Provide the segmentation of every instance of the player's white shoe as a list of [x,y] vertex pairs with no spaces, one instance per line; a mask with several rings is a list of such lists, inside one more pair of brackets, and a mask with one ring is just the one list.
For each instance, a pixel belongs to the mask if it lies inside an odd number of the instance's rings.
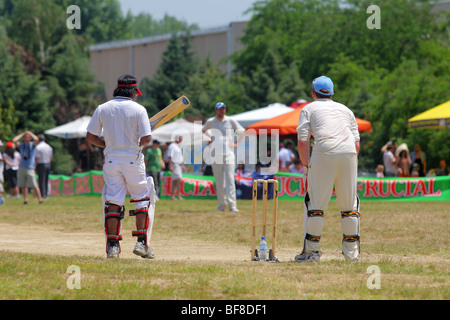
[[150,248],[147,248],[142,242],[138,241],[135,246],[133,252],[135,254],[142,257],[142,258],[153,259],[156,257],[154,255]]
[[294,261],[295,262],[300,262],[298,263],[307,262],[320,262],[320,256],[318,252],[304,252],[300,254],[295,256]]
[[119,258],[119,254],[120,250],[118,245],[109,245],[108,243],[107,254],[107,258]]

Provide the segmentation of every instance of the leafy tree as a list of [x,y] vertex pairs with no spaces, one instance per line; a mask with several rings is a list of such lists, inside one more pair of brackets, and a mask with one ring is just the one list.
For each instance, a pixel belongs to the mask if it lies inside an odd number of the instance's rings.
[[251,83],[247,88],[248,95],[252,99],[253,103],[252,107],[257,108],[275,102],[279,102],[289,104],[293,101],[306,96],[304,84],[300,77],[297,65],[294,61],[289,65],[283,64],[280,54],[273,47],[269,49],[261,62],[251,74],[250,79]]
[[42,90],[42,84],[39,78],[39,74],[35,75],[27,74],[20,58],[20,51],[16,51],[13,55],[11,52],[11,41],[6,35],[3,28],[0,27],[0,70],[3,79],[0,83],[0,104],[4,109],[11,104],[14,106],[14,113],[18,120],[17,127],[13,128],[15,130],[21,130],[25,129],[40,132],[47,126],[41,119],[46,119],[50,125],[53,124],[52,116],[48,108],[48,101]]
[[175,100],[182,94],[182,90],[188,85],[189,77],[195,72],[197,63],[194,59],[193,52],[191,51],[190,34],[187,33],[181,37],[174,33],[169,41],[167,48],[163,54],[162,61],[157,70],[155,75],[152,79],[144,78],[141,85],[141,90],[145,99],[142,103],[150,114],[153,114],[167,106],[170,102]]
[[[259,103],[267,98],[266,91],[271,98],[277,97],[275,85],[281,86],[281,79],[287,79],[282,70],[298,70],[297,76],[306,83],[322,74],[328,74],[334,81],[336,92],[334,99],[348,105],[357,116],[372,122],[372,132],[362,134],[363,142],[361,166],[371,168],[380,162],[380,148],[391,138],[410,143],[412,138],[423,141],[418,137],[422,134],[432,141],[442,141],[444,134],[438,130],[428,133],[424,131],[417,132],[407,129],[407,120],[416,114],[448,100],[450,50],[448,44],[448,13],[438,17],[431,12],[432,1],[398,0],[380,1],[376,4],[381,8],[381,29],[369,30],[365,24],[369,16],[365,11],[372,2],[351,0],[344,6],[337,0],[306,0],[300,1],[276,0],[255,2],[251,10],[253,14],[242,40],[246,47],[232,58],[240,75],[247,79],[245,91]],[[431,155],[438,150],[424,144],[423,149]]]
[[58,45],[54,49],[54,53],[49,61],[49,65],[46,70],[46,80],[48,88],[48,93],[55,109],[55,116],[58,124],[65,123],[81,116],[92,113],[96,106],[97,102],[94,98],[94,92],[99,91],[94,81],[94,75],[90,70],[90,61],[84,49],[85,45],[83,38],[69,33],[63,37]]
[[7,104],[3,106],[1,104],[0,107],[0,140],[5,141],[12,138],[13,136],[13,129],[18,120],[16,116],[15,118],[14,111],[15,111],[14,106],[11,99],[8,99]]
[[189,77],[188,84],[184,90],[191,103],[191,107],[184,112],[186,116],[193,119],[200,119],[204,120],[212,115],[212,107],[214,100],[218,94],[219,87],[218,82],[222,82],[225,77],[225,72],[221,71],[217,65],[213,63],[213,62],[209,55],[204,62],[200,64],[197,71]]
[[130,23],[131,32],[134,38],[138,38],[171,33],[184,30],[189,30],[191,31],[199,29],[198,25],[196,24],[189,25],[187,22],[177,20],[177,19],[166,14],[163,19],[159,21],[154,19],[150,14],[146,13],[139,13],[138,15],[129,17]]
[[132,18],[131,14],[124,16],[120,7],[119,1],[115,0],[98,0],[94,1],[90,0],[52,0],[58,3],[59,7],[64,9],[65,18],[67,20],[68,15],[65,11],[65,9],[71,5],[76,5],[80,8],[81,24],[81,29],[77,29],[71,30],[75,33],[83,36],[88,44],[117,40],[129,39],[133,37],[130,26]]
[[53,46],[57,44],[63,34],[67,32],[65,20],[65,12],[63,8],[57,6],[54,0],[16,0],[14,4],[11,17],[11,24],[8,30],[8,34],[12,40],[21,45],[26,49],[30,50],[40,63],[44,65],[49,54]]
[[246,94],[242,82],[243,78],[238,76],[234,76],[230,79],[226,78],[226,73],[221,70],[220,66],[221,62],[215,64],[209,55],[205,61],[200,64],[197,71],[190,77],[188,86],[183,90],[190,99],[192,107],[186,110],[186,116],[192,119],[200,119],[204,121],[208,118],[215,115],[213,106],[219,101],[226,102],[228,114],[240,113],[249,108],[252,101]]

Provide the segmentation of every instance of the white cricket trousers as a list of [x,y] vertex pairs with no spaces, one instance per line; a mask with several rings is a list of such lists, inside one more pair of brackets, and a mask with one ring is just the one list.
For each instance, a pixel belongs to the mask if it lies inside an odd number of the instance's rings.
[[[304,222],[303,234],[304,244],[304,251],[308,252],[315,251],[321,253],[319,241],[313,241],[307,240],[307,236],[315,236],[320,238],[322,231],[324,219],[324,215],[312,216],[308,216],[308,210],[319,210],[324,211],[327,209],[333,193],[333,185],[336,196],[336,205],[341,212],[358,211],[358,216],[345,217],[341,219],[342,231],[344,235],[355,236],[359,237],[359,201],[357,193],[357,154],[339,154],[335,155],[317,154],[313,153],[310,160],[307,181],[307,197],[305,197]],[[346,260],[355,261],[359,253],[359,240],[354,242],[344,241],[342,250]]]
[[211,165],[215,180],[216,188],[217,199],[219,208],[225,209],[225,205],[228,205],[230,210],[237,208],[236,199],[235,178],[234,180],[235,167],[235,163],[229,164],[218,164],[214,163]]
[[310,199],[310,209],[321,210],[326,210],[333,193],[333,185],[334,185],[336,196],[336,204],[340,211],[346,211],[357,210],[357,154],[339,154],[335,155],[317,154],[313,153],[310,160],[307,180],[308,185],[307,189]]
[[[149,197],[149,187],[148,189],[145,167],[142,153],[138,157],[134,156],[128,157],[106,157],[103,169],[103,176],[105,184],[105,198],[106,202],[114,203],[119,206],[124,205],[125,198],[127,191],[131,194],[131,199],[139,200]],[[143,201],[135,202],[135,208],[148,207],[149,203],[149,199]]]

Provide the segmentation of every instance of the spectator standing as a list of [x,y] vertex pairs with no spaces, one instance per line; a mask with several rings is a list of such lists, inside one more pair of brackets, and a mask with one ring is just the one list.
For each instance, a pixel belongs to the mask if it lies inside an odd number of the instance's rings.
[[284,143],[280,143],[279,157],[279,167],[280,165],[279,171],[282,172],[289,172],[289,168],[290,164],[294,162],[295,158],[295,154],[292,150],[292,144],[293,143],[289,142],[285,145]]
[[403,143],[397,148],[396,153],[398,173],[399,178],[400,177],[409,177],[410,175],[411,160],[410,158],[409,151],[407,145]]
[[53,148],[49,145],[46,142],[45,136],[42,134],[38,135],[39,142],[36,148],[35,154],[36,164],[36,168],[38,176],[38,182],[40,191],[43,198],[48,198],[49,194],[49,190],[48,186],[49,180],[49,176],[51,167],[51,163],[53,159]]
[[146,151],[145,160],[147,171],[149,175],[153,177],[154,183],[157,196],[159,197],[160,187],[160,178],[161,171],[166,167],[162,158],[162,152],[160,148],[160,142],[155,139],[152,143],[152,147]]
[[4,177],[7,182],[10,189],[10,193],[7,198],[15,197],[20,199],[20,193],[19,189],[17,185],[17,174],[21,157],[20,153],[14,148],[14,144],[11,142],[7,142],[5,151],[3,156],[5,163],[5,175]]
[[410,153],[411,161],[411,166],[415,163],[417,163],[419,167],[418,169],[418,173],[420,177],[425,177],[426,173],[426,156],[425,152],[422,151],[420,146],[418,144],[414,145],[414,151]]
[[396,163],[397,165],[397,160],[394,154],[394,146],[391,144],[387,146],[386,151],[383,155],[383,160],[386,173],[386,177],[393,177],[397,176],[397,168]]
[[[21,134],[17,136],[13,139],[13,143],[15,143],[19,150],[21,154],[21,158],[19,163],[18,176],[18,187],[22,188],[22,192],[24,197],[24,204],[28,204],[28,188],[33,188],[35,191],[40,205],[42,202],[41,194],[37,183],[35,169],[35,147],[39,142],[39,138],[30,131],[26,131]],[[18,141],[23,138],[23,143]]]
[[183,138],[182,136],[178,136],[175,141],[169,146],[168,151],[169,170],[172,172],[171,185],[171,199],[174,200],[175,196],[180,200],[184,200],[181,196],[181,185],[182,173],[185,169],[183,162],[183,156],[182,151],[179,145],[182,142]]

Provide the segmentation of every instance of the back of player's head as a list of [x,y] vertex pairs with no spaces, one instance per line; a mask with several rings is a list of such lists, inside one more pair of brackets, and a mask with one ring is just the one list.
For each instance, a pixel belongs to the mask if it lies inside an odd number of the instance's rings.
[[127,97],[133,97],[135,93],[138,93],[138,95],[142,95],[142,94],[138,88],[136,79],[134,76],[126,74],[119,77],[117,81],[117,88],[114,90],[113,95],[114,97],[118,96]]

